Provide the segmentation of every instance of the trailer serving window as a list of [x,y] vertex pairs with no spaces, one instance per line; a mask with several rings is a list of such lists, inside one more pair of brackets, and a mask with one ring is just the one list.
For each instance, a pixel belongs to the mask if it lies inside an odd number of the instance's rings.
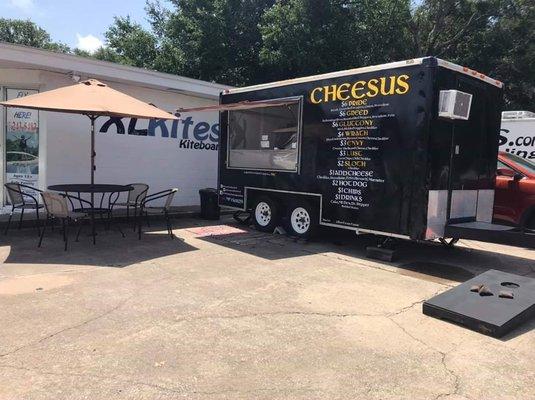
[[264,107],[229,111],[228,128],[228,168],[268,170],[297,171],[299,162],[299,142],[301,126],[301,97],[297,98],[273,99],[273,105],[268,104]]

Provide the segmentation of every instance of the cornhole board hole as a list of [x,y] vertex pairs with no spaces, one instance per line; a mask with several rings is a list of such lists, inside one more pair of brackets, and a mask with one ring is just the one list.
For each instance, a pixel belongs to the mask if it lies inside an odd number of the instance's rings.
[[[501,337],[512,330],[535,316],[535,279],[494,270],[489,270],[423,303],[423,314],[437,318],[447,320],[460,324],[468,328],[493,337]],[[478,293],[470,290],[473,286],[482,284],[488,287],[493,295],[482,296]],[[500,291],[512,292],[514,299],[499,297]]]

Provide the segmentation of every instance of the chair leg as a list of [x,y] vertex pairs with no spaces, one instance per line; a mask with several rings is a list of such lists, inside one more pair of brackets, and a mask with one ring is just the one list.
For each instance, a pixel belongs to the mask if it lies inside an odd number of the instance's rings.
[[95,222],[94,213],[91,213],[90,218],[91,216],[91,233],[93,241],[93,245],[96,245],[96,239]]
[[128,224],[129,221],[129,209],[130,209],[129,205],[127,205],[126,210],[126,220]]
[[136,219],[137,221],[138,239],[141,240],[142,222],[142,217],[141,212],[137,215]]
[[41,232],[39,241],[38,246],[39,247],[41,247],[42,242],[44,235],[48,222],[49,219],[47,215],[43,228]]
[[107,231],[110,230],[112,214],[111,210],[109,210],[106,214],[106,229]]
[[75,241],[77,242],[79,241],[79,237],[82,229],[82,222],[84,221],[80,220],[75,221],[77,222],[79,226],[76,237]]
[[7,235],[8,230],[10,226],[14,210],[14,207],[13,207],[9,217],[8,222],[6,228],[4,232],[5,235]]
[[109,213],[106,213],[107,217],[107,218],[104,217],[105,213],[99,213],[100,219],[104,226],[104,228],[107,232],[110,228],[109,217]]
[[36,208],[36,225],[38,233],[38,236],[40,236],[40,223],[39,212],[39,208]]
[[125,235],[120,225],[119,221],[117,221],[117,225],[116,225],[118,230],[122,236],[122,238],[125,238]]
[[172,232],[172,228],[171,221],[169,215],[167,211],[165,211],[165,215],[167,227],[168,233],[170,235],[171,239],[174,239],[174,236]]
[[64,251],[67,251],[68,237],[68,230],[69,220],[65,218],[63,218],[62,221],[63,227],[64,245]]
[[145,212],[145,221],[147,225],[147,227],[150,227],[150,223],[149,219],[148,212]]
[[25,209],[23,208],[21,208],[21,215],[19,221],[18,229],[21,229],[22,225],[23,218],[24,212]]

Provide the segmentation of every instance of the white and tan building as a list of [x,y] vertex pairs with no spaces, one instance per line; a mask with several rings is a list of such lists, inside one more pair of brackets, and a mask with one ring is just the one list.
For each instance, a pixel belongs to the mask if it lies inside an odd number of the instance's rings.
[[[181,115],[181,120],[166,122],[98,117],[96,125],[96,182],[121,184],[144,182],[150,185],[150,193],[175,186],[181,189],[173,205],[186,206],[199,204],[198,193],[199,188],[216,187],[219,125],[217,112]],[[87,58],[50,52],[27,47],[0,43],[0,96],[3,100],[69,85],[88,78],[95,78],[118,90],[172,112],[180,107],[191,107],[218,104],[219,93],[228,86]],[[5,202],[4,183],[11,181],[25,182],[43,189],[50,185],[64,183],[88,183],[90,178],[90,148],[89,119],[84,116],[70,114],[18,109],[7,109],[0,107],[0,184],[2,206]]]

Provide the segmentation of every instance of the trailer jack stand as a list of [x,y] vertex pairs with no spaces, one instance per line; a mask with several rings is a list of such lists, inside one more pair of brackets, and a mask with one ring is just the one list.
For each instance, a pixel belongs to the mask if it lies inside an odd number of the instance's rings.
[[456,238],[452,238],[449,240],[445,238],[439,238],[439,242],[445,246],[447,248],[453,248],[458,241],[460,239]]
[[233,214],[233,218],[239,223],[243,225],[250,225],[251,223],[251,214],[248,212],[241,211],[237,211]]
[[366,246],[366,257],[383,261],[391,262],[396,260],[398,254],[396,248],[396,239],[389,237],[381,237],[378,242],[377,246]]

